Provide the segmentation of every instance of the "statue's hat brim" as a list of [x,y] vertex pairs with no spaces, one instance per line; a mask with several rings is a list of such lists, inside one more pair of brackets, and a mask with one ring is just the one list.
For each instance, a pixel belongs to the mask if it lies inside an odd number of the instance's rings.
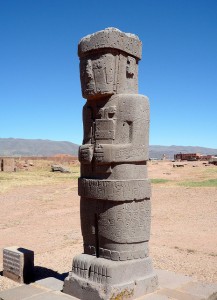
[[142,53],[142,43],[136,35],[128,33],[121,32],[121,31],[115,28],[107,28],[103,30],[90,35],[88,35],[81,39],[78,46],[78,53],[79,57],[86,56],[89,52],[93,52],[102,49],[110,49],[119,50],[124,52],[138,59],[141,59]]

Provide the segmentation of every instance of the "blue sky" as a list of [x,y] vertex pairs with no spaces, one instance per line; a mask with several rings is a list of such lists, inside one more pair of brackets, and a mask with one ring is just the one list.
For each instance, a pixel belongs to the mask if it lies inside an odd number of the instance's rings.
[[81,95],[79,72],[79,61],[77,55],[77,45],[80,39],[86,35],[108,27],[116,27],[123,31],[137,34],[143,42],[143,56],[139,66],[139,93],[149,96],[151,109],[150,144],[155,145],[187,145],[217,148],[217,0],[136,0],[132,1],[122,0],[117,1],[93,0],[89,1],[57,0],[0,0],[0,138],[12,137],[17,138],[34,138],[71,141],[80,144],[82,140],[82,107],[85,102]]

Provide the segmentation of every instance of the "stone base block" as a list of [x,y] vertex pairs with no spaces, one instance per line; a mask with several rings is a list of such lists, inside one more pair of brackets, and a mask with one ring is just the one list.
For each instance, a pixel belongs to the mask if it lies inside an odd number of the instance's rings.
[[15,246],[11,246],[13,247],[4,248],[3,251],[3,276],[7,277],[17,282],[22,283],[29,283],[33,281],[34,279],[34,252],[30,250]]
[[70,272],[64,283],[63,292],[69,294],[82,300],[98,300],[127,299],[131,300],[143,295],[150,293],[156,290],[158,285],[158,281],[157,276],[154,272],[152,266],[151,259],[147,258],[120,262],[111,261],[103,258],[97,258],[86,254],[82,254],[75,257],[73,261],[73,267],[72,272]]

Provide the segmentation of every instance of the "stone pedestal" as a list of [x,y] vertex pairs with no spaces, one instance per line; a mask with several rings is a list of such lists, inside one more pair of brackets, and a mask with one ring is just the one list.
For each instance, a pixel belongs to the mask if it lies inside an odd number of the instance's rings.
[[147,97],[138,94],[138,62],[141,57],[141,43],[137,36],[125,33],[113,28],[109,28],[88,36],[82,39],[79,44],[78,51],[80,58],[80,67],[82,94],[87,101],[83,109],[84,136],[83,143],[79,150],[79,158],[81,165],[81,175],[79,182],[81,224],[84,246],[84,253],[75,257],[73,261],[72,271],[66,279],[64,285],[64,292],[83,300],[112,299],[133,299],[155,290],[157,286],[157,277],[153,269],[148,250],[148,243],[150,236],[151,210],[151,188],[147,173],[147,167],[149,139],[149,102]]
[[73,261],[73,268],[69,275],[64,282],[64,292],[83,300],[117,299],[134,299],[140,296],[155,291],[157,284],[157,277],[152,268],[151,258],[136,259],[128,261],[112,261],[108,259],[100,258],[85,254],[82,254],[75,257]]

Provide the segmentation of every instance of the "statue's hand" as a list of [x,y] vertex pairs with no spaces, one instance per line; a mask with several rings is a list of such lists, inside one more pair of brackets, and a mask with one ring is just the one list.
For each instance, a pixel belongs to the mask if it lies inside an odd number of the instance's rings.
[[111,163],[111,156],[112,146],[110,145],[106,145],[98,144],[100,145],[96,145],[94,151],[94,157],[96,164],[107,164]]
[[104,150],[102,145],[96,145],[95,149],[94,150],[94,158],[96,163],[99,164],[104,162]]
[[83,164],[90,164],[92,160],[93,156],[93,145],[91,144],[84,144],[86,145],[81,145],[79,148],[79,161]]

